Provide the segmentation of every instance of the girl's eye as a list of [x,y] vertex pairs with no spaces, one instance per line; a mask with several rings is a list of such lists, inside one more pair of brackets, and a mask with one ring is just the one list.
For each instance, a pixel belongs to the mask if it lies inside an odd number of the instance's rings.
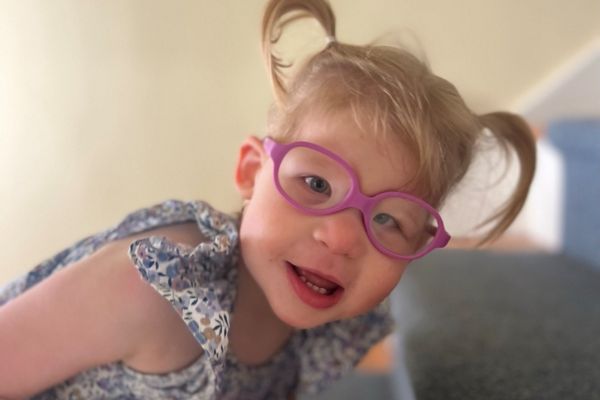
[[308,176],[304,178],[305,183],[309,186],[312,191],[323,194],[331,194],[331,189],[329,183],[324,179],[317,176]]
[[373,221],[378,224],[382,225],[386,225],[391,228],[396,228],[400,231],[401,231],[401,227],[397,220],[392,217],[391,215],[383,213],[379,213],[381,214],[377,214],[373,217]]

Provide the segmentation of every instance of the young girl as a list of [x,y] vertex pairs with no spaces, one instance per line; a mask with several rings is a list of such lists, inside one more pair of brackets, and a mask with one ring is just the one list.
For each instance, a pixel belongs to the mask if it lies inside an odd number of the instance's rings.
[[[249,137],[241,146],[234,180],[245,203],[240,217],[225,215],[203,202],[168,201],[130,214],[116,226],[81,241],[34,268],[30,273],[0,291],[0,398],[73,399],[285,399],[302,392],[317,392],[350,370],[373,344],[390,332],[391,321],[382,303],[398,282],[409,262],[447,244],[449,237],[437,209],[466,172],[485,127],[489,129],[503,148],[516,152],[521,165],[519,181],[510,199],[491,217],[493,225],[484,240],[495,239],[508,227],[523,205],[532,178],[535,160],[533,139],[524,121],[505,112],[474,116],[451,84],[431,73],[427,66],[402,49],[377,45],[353,46],[336,39],[334,14],[325,0],[269,0],[262,27],[264,53],[277,101],[270,116],[265,138]],[[326,38],[324,48],[305,62],[289,80],[272,48],[289,22],[301,15],[314,18],[323,26]]]

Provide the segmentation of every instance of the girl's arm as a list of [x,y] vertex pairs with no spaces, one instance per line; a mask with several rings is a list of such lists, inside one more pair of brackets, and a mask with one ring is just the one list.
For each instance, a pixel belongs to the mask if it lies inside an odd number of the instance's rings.
[[[55,385],[80,372],[95,366],[120,360],[151,373],[158,373],[182,367],[200,355],[201,351],[169,303],[143,281],[127,256],[128,242],[110,243],[90,256],[56,273],[0,308],[0,398],[19,398],[28,397]],[[172,334],[178,335],[184,345],[168,349],[162,346]]]
[[100,364],[122,359],[135,352],[136,327],[135,310],[139,306],[137,296],[142,292],[141,283],[133,268],[125,264],[127,254],[119,255],[114,246],[108,246],[89,257],[54,274],[4,306],[0,310],[0,397],[18,398],[30,396],[44,389],[52,386],[81,371]]

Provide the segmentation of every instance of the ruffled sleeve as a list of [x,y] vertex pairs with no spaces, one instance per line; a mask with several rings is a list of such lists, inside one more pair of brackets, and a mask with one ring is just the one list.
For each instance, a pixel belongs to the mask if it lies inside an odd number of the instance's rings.
[[360,316],[347,320],[341,320],[302,332],[296,348],[297,357],[300,362],[300,369],[297,393],[304,393],[313,394],[323,390],[352,370],[364,356],[371,347],[392,332],[394,323],[389,310],[389,304],[385,301],[375,309]]
[[212,358],[218,361],[226,350],[228,342],[227,336],[229,329],[229,313],[223,310],[218,300],[212,285],[201,285],[193,278],[195,267],[189,263],[189,253],[183,248],[173,244],[163,237],[152,237],[132,242],[129,255],[143,278],[175,308],[205,352]]
[[204,236],[209,240],[194,247],[176,244],[163,237],[154,236],[134,241],[130,245],[129,256],[142,277],[174,307],[209,358],[213,367],[222,364],[228,345],[228,336],[234,295],[231,291],[231,282],[235,282],[236,269],[231,267],[236,261],[237,230],[233,219],[224,218],[206,205],[201,203],[193,204],[193,212]]

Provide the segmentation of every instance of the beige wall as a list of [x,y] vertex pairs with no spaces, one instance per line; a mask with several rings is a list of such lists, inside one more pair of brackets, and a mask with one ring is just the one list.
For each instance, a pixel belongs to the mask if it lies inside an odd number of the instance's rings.
[[[0,284],[84,235],[109,226],[132,209],[168,198],[203,198],[226,210],[235,210],[238,204],[231,178],[238,144],[248,134],[261,134],[270,95],[260,58],[258,28],[263,0],[210,0],[165,1],[0,0],[0,227]],[[598,0],[551,1],[463,0],[456,2],[437,0],[337,0],[332,2],[338,16],[338,38],[362,43],[384,33],[399,32],[401,37],[417,36],[427,54],[434,71],[456,83],[477,111],[509,107],[526,91],[600,32]]]

